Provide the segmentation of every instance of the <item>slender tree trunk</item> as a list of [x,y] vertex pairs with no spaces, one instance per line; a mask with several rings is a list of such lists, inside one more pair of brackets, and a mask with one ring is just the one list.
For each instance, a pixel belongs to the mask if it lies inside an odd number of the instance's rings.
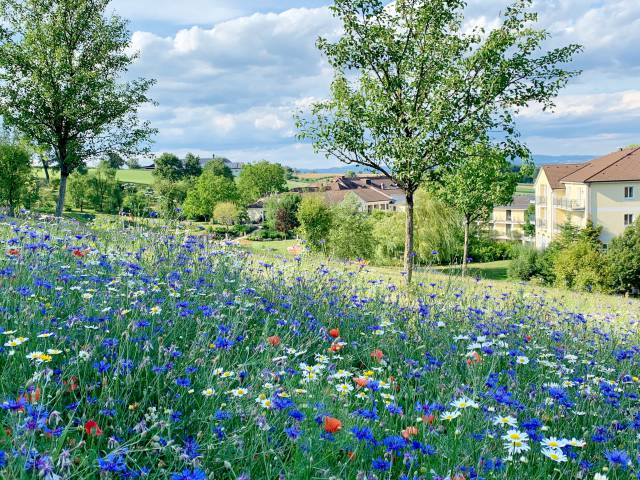
[[413,274],[414,250],[414,192],[408,193],[407,191],[406,196],[407,207],[406,208],[406,225],[405,240],[404,263],[404,269],[406,273],[406,282],[408,286],[411,283]]
[[465,218],[464,229],[464,242],[463,255],[462,272],[462,276],[465,276],[467,272],[468,260],[468,256],[469,234],[470,222]]
[[61,170],[61,174],[60,181],[59,191],[56,208],[55,216],[61,218],[64,210],[64,206],[66,193],[68,174],[65,170]]
[[43,155],[42,157],[41,155],[41,161],[42,163],[45,176],[45,180],[47,185],[49,185],[50,181],[49,169],[48,162]]

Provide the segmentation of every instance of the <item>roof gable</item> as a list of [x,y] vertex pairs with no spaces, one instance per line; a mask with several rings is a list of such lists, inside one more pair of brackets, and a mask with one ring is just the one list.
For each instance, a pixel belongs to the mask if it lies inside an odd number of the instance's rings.
[[640,147],[634,147],[617,151],[582,164],[582,167],[560,179],[562,183],[583,183],[604,182],[627,181],[640,181]]

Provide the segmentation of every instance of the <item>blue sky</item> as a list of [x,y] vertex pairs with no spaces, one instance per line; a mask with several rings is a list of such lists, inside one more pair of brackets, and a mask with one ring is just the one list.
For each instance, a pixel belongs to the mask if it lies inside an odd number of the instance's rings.
[[[130,73],[156,78],[158,82],[151,94],[160,105],[141,112],[159,131],[153,151],[193,152],[203,156],[224,155],[238,161],[272,160],[299,167],[319,168],[336,165],[336,161],[315,155],[309,146],[296,141],[292,113],[327,94],[331,71],[315,48],[315,40],[319,35],[335,36],[340,30],[327,7],[329,0],[292,1],[288,0],[113,0],[112,9],[130,20],[133,34],[132,48],[141,53]],[[534,153],[550,155],[603,154],[630,143],[640,143],[640,4],[637,0],[535,0],[534,9],[540,13],[540,23],[553,34],[550,46],[576,42],[584,45],[585,51],[574,64],[585,72],[558,97],[556,112],[544,113],[534,106],[521,114],[518,121],[523,137]],[[508,0],[469,0],[466,18],[470,25],[494,26],[500,10],[508,4]]]

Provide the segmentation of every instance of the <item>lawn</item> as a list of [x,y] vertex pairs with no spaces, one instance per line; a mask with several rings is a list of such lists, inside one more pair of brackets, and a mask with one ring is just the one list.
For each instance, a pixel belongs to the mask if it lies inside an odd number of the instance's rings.
[[516,195],[532,195],[535,193],[535,189],[533,185],[531,184],[518,184],[518,185],[516,189]]
[[[154,180],[153,178],[152,171],[139,169],[139,170],[122,169],[117,171],[117,179],[122,182],[129,183],[133,183],[145,185],[152,185]],[[35,170],[38,177],[45,179],[43,168],[36,168]],[[54,171],[50,171],[51,178],[59,178],[59,172]],[[93,169],[89,169],[91,172]]]
[[579,294],[574,307],[540,290],[523,286],[505,291],[500,283],[423,274],[411,291],[361,265],[267,256],[175,231],[124,228],[117,222],[96,226],[46,220],[7,222],[0,218],[0,237],[4,252],[0,259],[0,338],[0,477],[9,479],[144,478],[151,480],[256,479],[527,479],[604,478],[618,480],[638,477],[637,432],[640,427],[638,395],[638,303],[619,299],[587,305]]

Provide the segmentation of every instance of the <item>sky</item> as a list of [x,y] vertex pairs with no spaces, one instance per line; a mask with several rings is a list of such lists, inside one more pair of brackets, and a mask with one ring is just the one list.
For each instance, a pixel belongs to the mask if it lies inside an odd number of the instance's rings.
[[[155,152],[169,151],[182,155],[190,151],[204,157],[225,156],[235,161],[250,162],[264,159],[302,168],[323,168],[338,165],[338,161],[315,154],[310,146],[296,140],[293,113],[326,96],[333,73],[315,46],[318,35],[333,38],[341,31],[328,8],[328,0],[112,0],[111,9],[129,20],[132,33],[132,50],[139,52],[139,57],[128,74],[158,79],[150,94],[159,105],[145,107],[140,114],[159,130],[152,148]],[[548,47],[579,43],[585,47],[572,66],[583,71],[559,96],[554,112],[543,112],[534,106],[523,111],[518,120],[518,126],[524,140],[535,155],[599,155],[640,141],[640,0],[534,0],[533,9],[540,14],[539,24],[551,33]],[[508,0],[469,0],[465,17],[468,25],[496,26],[500,11],[508,5]]]

